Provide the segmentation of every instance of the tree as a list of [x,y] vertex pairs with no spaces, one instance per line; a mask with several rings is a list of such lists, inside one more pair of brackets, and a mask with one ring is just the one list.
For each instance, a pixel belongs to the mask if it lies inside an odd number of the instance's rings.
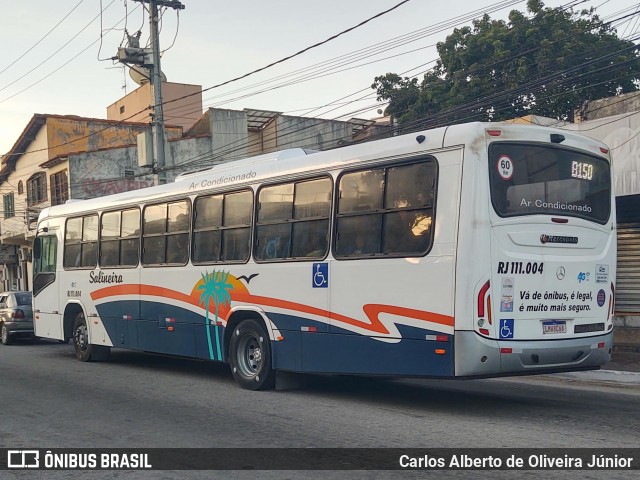
[[576,12],[562,8],[545,8],[541,0],[529,0],[526,8],[530,15],[514,10],[509,13],[509,21],[493,20],[487,15],[473,22],[473,26],[457,29],[437,46],[439,58],[434,68],[425,74],[422,82],[392,73],[377,77],[371,88],[376,89],[379,101],[390,101],[385,113],[393,115],[401,126],[407,130],[466,121],[496,121],[533,114],[562,119],[573,119],[573,112],[586,100],[603,98],[637,90],[640,71],[639,47],[630,41],[620,39],[611,25],[601,21],[593,9]]

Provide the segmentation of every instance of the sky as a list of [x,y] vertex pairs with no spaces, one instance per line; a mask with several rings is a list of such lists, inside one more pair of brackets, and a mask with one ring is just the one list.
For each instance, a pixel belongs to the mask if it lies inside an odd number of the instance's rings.
[[[0,28],[0,44],[4,46],[0,61],[0,155],[9,151],[34,114],[41,113],[106,118],[106,107],[137,88],[123,65],[111,60],[119,46],[126,46],[124,28],[131,34],[141,30],[141,45],[149,39],[148,15],[141,3],[130,0],[25,0],[5,3]],[[373,118],[384,105],[378,104],[371,86],[376,76],[391,72],[420,78],[438,56],[434,44],[445,40],[454,28],[471,24],[471,18],[489,11],[492,18],[506,19],[510,10],[526,10],[526,1],[470,0],[410,0],[397,8],[335,39],[275,66],[241,80],[207,91],[203,95],[203,108],[260,109],[295,115],[338,119]],[[161,67],[170,82],[201,85],[205,89],[246,74],[333,36],[399,4],[402,0],[233,0],[181,0],[184,10],[166,9],[162,16],[160,43],[162,51]],[[601,19],[640,10],[639,0],[583,0],[577,8],[596,7]],[[639,14],[618,26],[618,35],[624,37],[640,29]],[[546,0],[545,5],[551,7],[569,4],[570,0]]]

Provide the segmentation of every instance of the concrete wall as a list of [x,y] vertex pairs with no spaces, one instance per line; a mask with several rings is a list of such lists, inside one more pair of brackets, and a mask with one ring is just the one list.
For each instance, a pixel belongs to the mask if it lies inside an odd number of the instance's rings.
[[173,163],[175,169],[167,173],[168,181],[172,181],[178,174],[196,170],[202,167],[201,162],[207,162],[210,158],[212,154],[211,138],[207,136],[206,137],[190,138],[182,139],[177,141],[169,142],[172,155]]
[[615,192],[617,196],[640,194],[640,111],[629,114],[619,114],[615,116],[568,125],[564,128],[577,131],[587,136],[604,142],[611,150],[613,162]]
[[264,129],[263,137],[264,153],[268,152],[297,147],[324,150],[337,147],[339,140],[351,140],[353,127],[347,122],[310,118],[286,116],[282,115]]
[[248,133],[247,156],[253,156],[260,155],[264,151],[263,138],[263,130],[258,131],[249,131]]
[[[340,141],[352,141],[353,127],[352,123],[321,119],[276,115],[261,126],[261,130],[248,129],[248,117],[245,111],[210,108],[187,133],[191,135],[211,134],[211,150],[210,162],[219,162],[239,159],[280,150],[299,147],[320,150],[324,150],[337,147]],[[387,131],[384,127],[380,131]]]
[[640,92],[631,92],[622,95],[596,100],[585,101],[575,115],[576,123],[583,123],[587,121],[592,120],[615,116],[624,113],[640,112]]
[[618,352],[624,352],[640,354],[640,315],[636,315],[616,316],[614,319],[614,350]]
[[[134,146],[91,152],[87,152],[70,155],[68,161],[69,179],[71,187],[71,199],[87,199],[153,186],[154,182],[153,176],[148,168],[139,168],[137,160],[137,150]],[[195,163],[210,152],[210,141],[208,137],[184,139],[169,142],[170,152],[167,165],[170,168],[176,165],[179,167],[167,171],[167,181],[171,182],[180,173],[198,168]],[[132,175],[125,178],[125,170]]]
[[48,153],[49,159],[72,152],[89,151],[107,147],[131,144],[135,144],[137,135],[150,127],[146,125],[136,124],[132,125],[120,124],[111,126],[106,122],[93,121],[81,118],[75,119],[70,118],[48,117],[46,127],[49,148]]
[[209,161],[223,161],[233,159],[246,158],[248,155],[248,138],[247,134],[248,130],[247,116],[245,112],[241,111],[221,109],[209,109],[209,114],[211,138],[211,153],[209,156]]
[[[195,85],[167,82],[162,82],[162,89],[163,102],[165,103],[163,110],[165,123],[169,125],[182,126],[185,130],[191,127],[202,114],[202,89],[201,85]],[[112,120],[149,123],[151,119],[148,107],[154,103],[150,84],[147,83],[107,107],[107,119]]]
[[[118,193],[125,191],[147,187],[153,185],[153,177],[148,169],[142,169],[137,166],[137,147],[126,147],[95,152],[87,152],[69,156],[69,168],[71,188],[71,199],[85,199]],[[133,172],[134,178],[125,178],[125,169]]]

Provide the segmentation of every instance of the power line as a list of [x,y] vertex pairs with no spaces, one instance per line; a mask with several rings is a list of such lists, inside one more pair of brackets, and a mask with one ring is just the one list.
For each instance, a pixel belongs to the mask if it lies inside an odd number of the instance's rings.
[[[327,43],[357,28],[398,8],[402,5],[409,2],[411,0],[404,0],[394,6],[367,19],[322,41],[301,50],[294,54],[276,61],[270,64],[238,77],[206,89],[197,94],[231,83],[259,72],[278,64],[300,55],[311,49]],[[72,60],[70,60],[50,74],[46,77],[15,94],[10,97],[0,100],[1,103],[25,91],[59,70]],[[191,94],[165,102],[161,105],[165,105],[186,98],[193,96],[195,94]],[[146,108],[127,118],[132,118],[145,111]],[[99,41],[99,39],[94,42],[88,48]],[[64,144],[73,143],[73,142],[67,142]],[[16,151],[16,154],[21,153]],[[82,54],[86,49],[81,52]],[[95,20],[96,16],[92,21]],[[79,139],[73,141],[78,141]]]
[[398,8],[404,4],[409,2],[411,0],[404,0],[394,6],[371,17],[330,37],[322,41],[307,47],[291,55],[280,59],[260,68],[254,70],[242,75],[204,89],[200,92],[183,96],[163,103],[165,105],[209,91],[216,88],[238,81],[260,72],[298,56],[312,49],[316,48],[329,42],[368,23],[375,19],[380,17]]
[[0,75],[8,69],[14,65],[23,58],[44,40],[61,24],[86,0],[80,0],[74,7],[43,36],[35,43],[23,53],[21,54],[13,61],[3,69],[0,71]]
[[[44,60],[27,72],[23,74],[12,82],[0,88],[0,92],[3,91],[12,85],[23,79],[28,75],[34,71],[39,68],[50,60],[68,45],[76,38],[85,30],[97,19],[101,16],[103,11],[109,8],[116,0],[113,0],[103,9],[89,22],[79,31],[73,36],[57,50],[54,52]],[[23,90],[1,101],[0,102],[1,103],[10,98],[12,98],[18,94],[23,92]],[[81,53],[85,52],[83,50]]]
[[[141,110],[141,111],[127,118],[131,118],[138,114],[143,112],[145,110]],[[73,142],[80,140],[81,139],[77,139]],[[577,2],[572,2],[572,4],[575,4]],[[397,8],[400,4],[395,7],[393,8]],[[216,87],[214,86],[215,87],[210,87],[209,89]],[[66,142],[69,143],[74,143],[72,142]],[[229,82],[225,82],[225,83],[229,83],[230,81]],[[110,128],[112,127],[108,127],[106,128]],[[250,74],[245,75],[246,76]],[[308,47],[311,48],[313,47]],[[372,18],[374,18],[373,16]],[[354,28],[353,26],[352,28]],[[288,58],[290,58],[289,56]],[[168,101],[167,103],[169,103]],[[124,121],[126,121],[125,119]]]

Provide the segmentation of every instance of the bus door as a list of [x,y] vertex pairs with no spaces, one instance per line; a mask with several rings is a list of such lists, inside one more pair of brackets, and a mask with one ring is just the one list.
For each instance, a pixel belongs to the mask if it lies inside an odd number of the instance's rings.
[[58,246],[59,240],[55,231],[50,231],[45,227],[41,227],[38,231],[47,229],[33,241],[33,280],[34,332],[35,336],[63,340],[64,336],[60,306],[60,297],[57,267]]
[[[494,323],[491,327],[493,338],[504,341],[521,340],[552,340],[606,334],[610,328],[610,311],[615,273],[615,231],[612,227],[610,166],[606,159],[577,150],[548,143],[494,142],[489,148],[489,160],[492,210],[491,243],[492,274],[490,278]],[[579,352],[558,351],[557,355],[575,355],[575,358],[540,358],[536,355],[521,357],[525,363],[556,364],[578,361],[589,353],[579,348]]]

